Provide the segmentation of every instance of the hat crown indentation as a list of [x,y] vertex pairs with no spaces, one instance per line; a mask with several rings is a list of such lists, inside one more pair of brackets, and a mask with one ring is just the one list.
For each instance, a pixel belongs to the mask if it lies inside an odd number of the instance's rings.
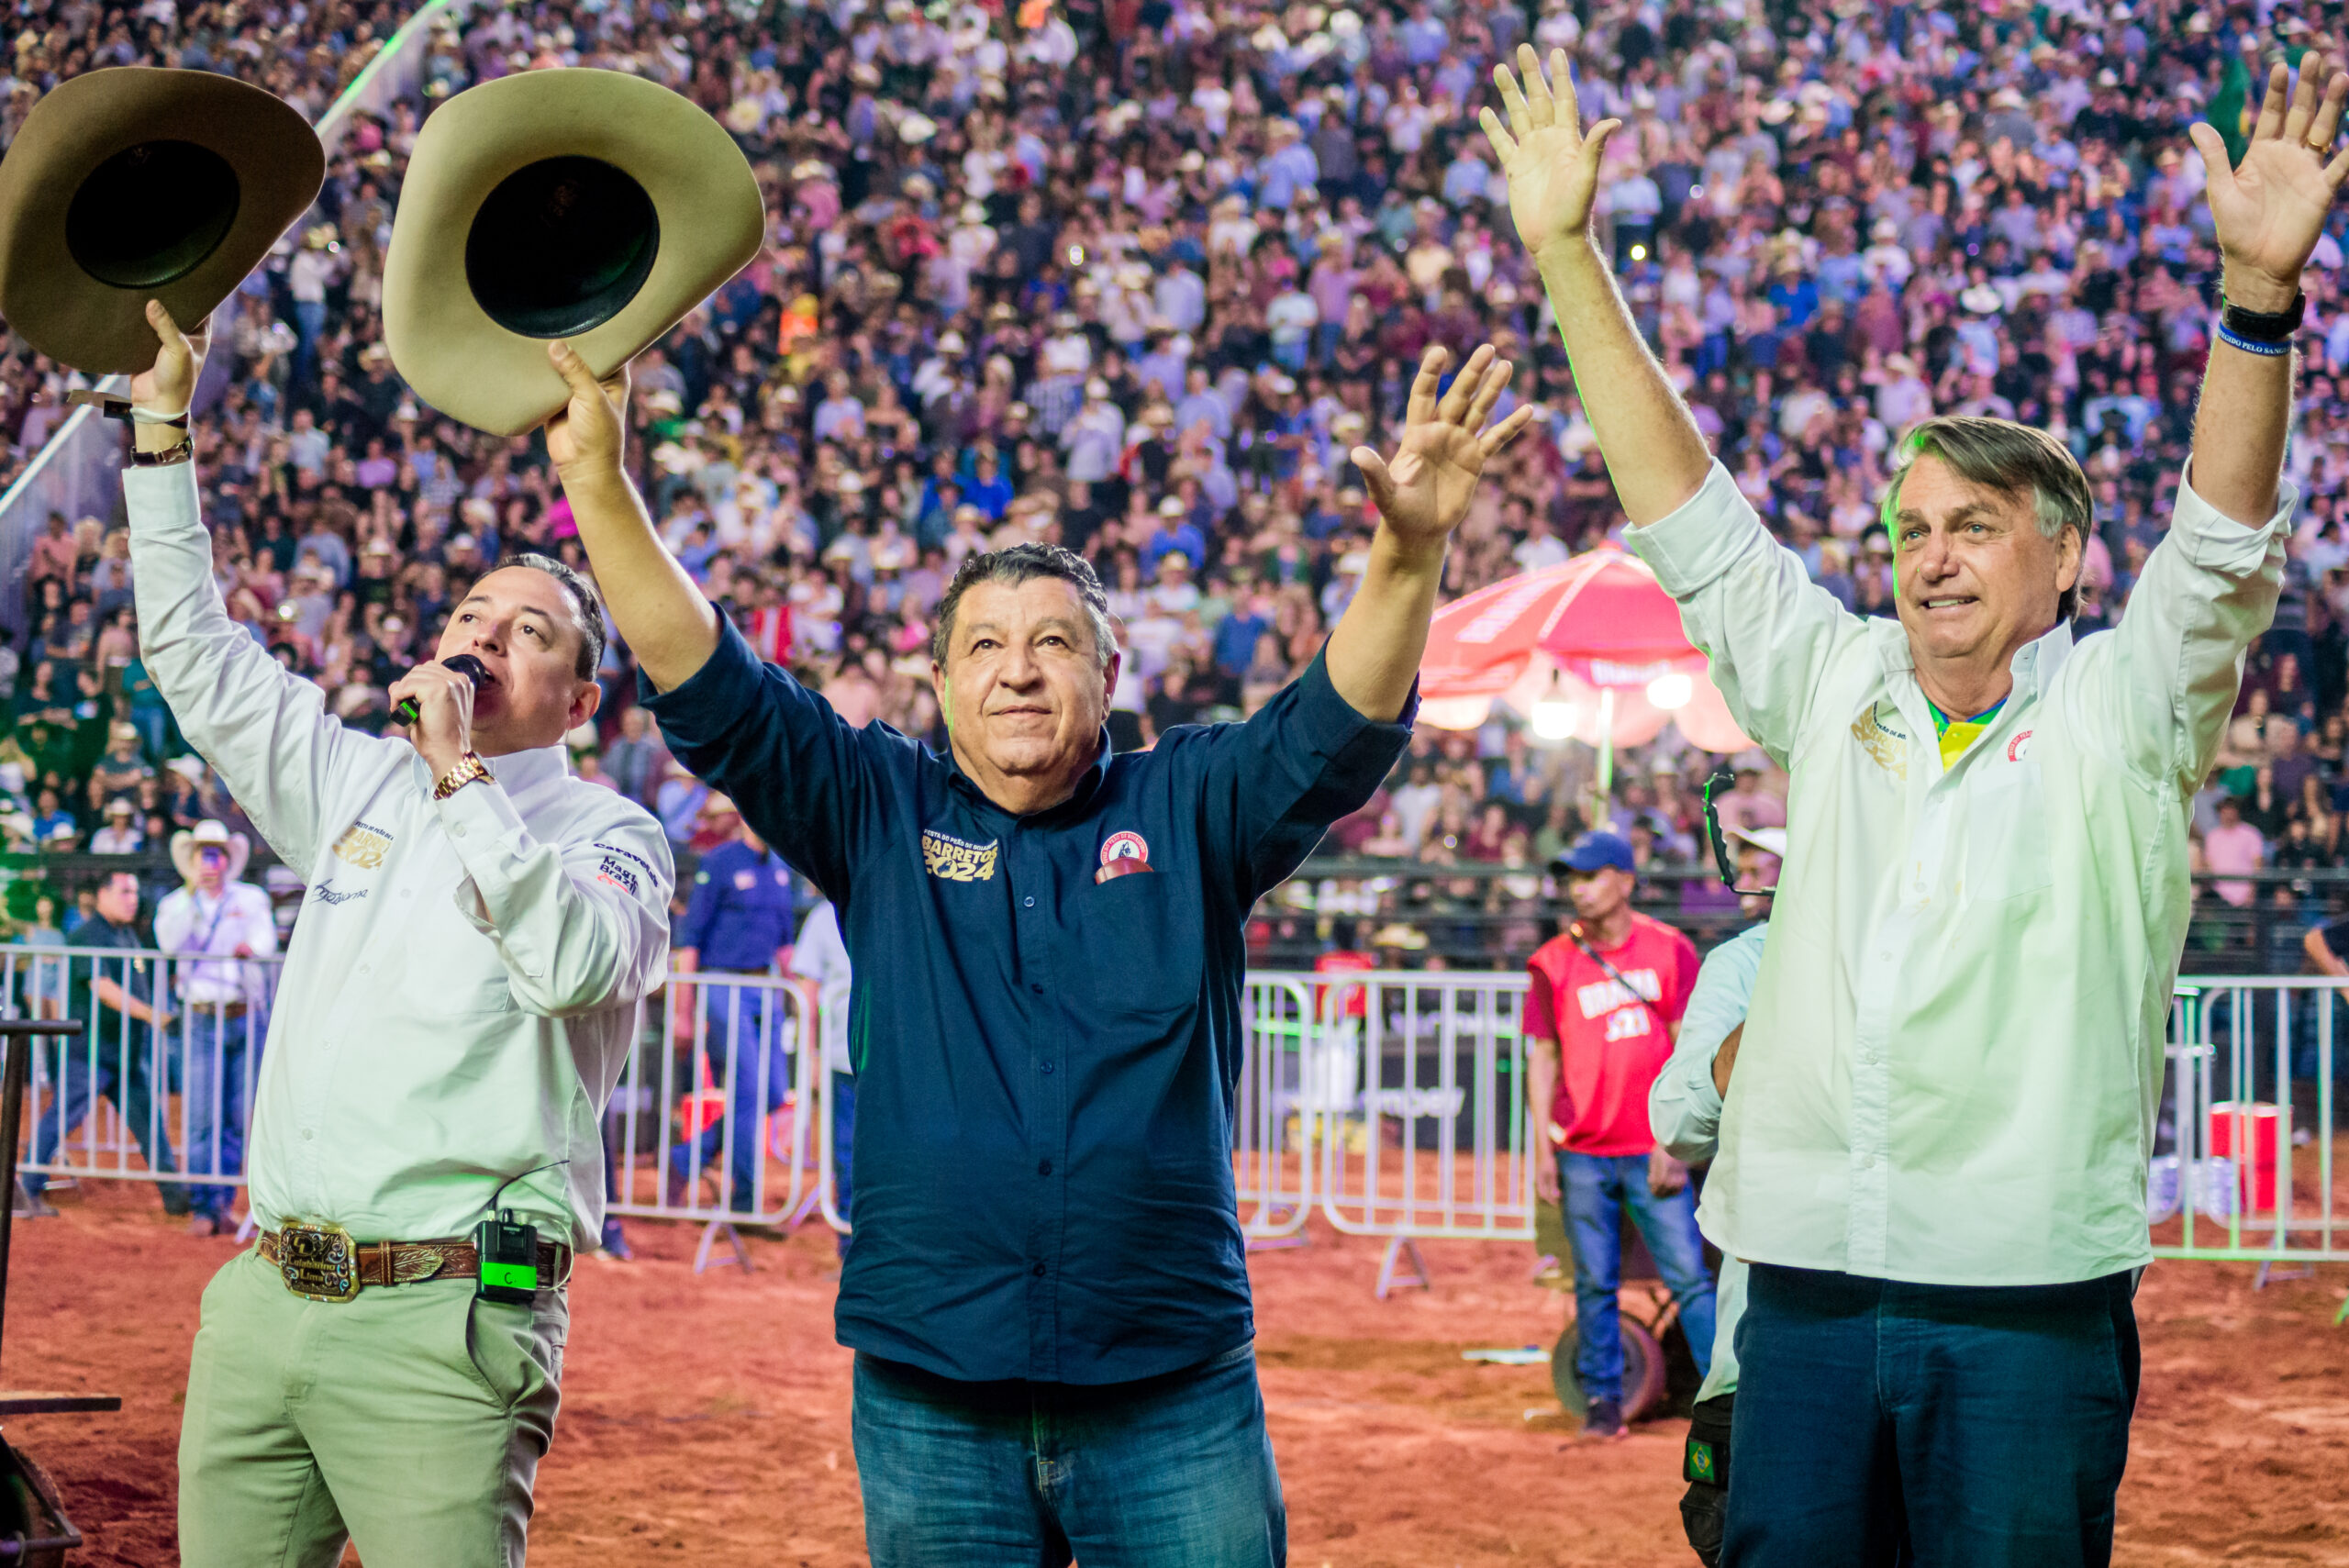
[[83,272],[100,283],[125,289],[147,290],[168,284],[192,272],[217,250],[233,227],[241,204],[240,183],[231,163],[212,149],[186,140],[159,139],[133,144],[102,161],[82,183],[68,207],[64,234],[68,252]]
[[568,155],[535,161],[505,178],[482,200],[468,234],[465,256],[466,280],[483,311],[497,325],[520,336],[543,339],[582,334],[617,317],[639,293],[651,272],[660,246],[659,222],[652,200],[635,178],[607,161],[585,156]]

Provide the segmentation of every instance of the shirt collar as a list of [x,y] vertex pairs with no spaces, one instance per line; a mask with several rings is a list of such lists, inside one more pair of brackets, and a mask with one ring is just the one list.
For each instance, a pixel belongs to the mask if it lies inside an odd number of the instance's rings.
[[[2075,648],[2070,620],[2060,620],[2050,631],[2016,651],[2009,664],[2013,684],[2008,701],[2019,695],[2028,701],[2043,697]],[[1882,637],[1880,651],[1883,669],[1887,674],[1905,674],[1915,680],[1915,660],[1905,630],[1896,620],[1884,621],[1891,635]]]
[[[1020,817],[1019,820],[1044,820],[1060,812],[1082,809],[1092,798],[1104,780],[1114,749],[1106,723],[1100,730],[1099,746],[1096,760],[1079,778],[1071,797],[1052,807]],[[969,800],[989,811],[1005,816],[1014,816],[985,795],[983,789],[962,768],[950,741],[941,753],[947,766],[952,784],[963,792]]]

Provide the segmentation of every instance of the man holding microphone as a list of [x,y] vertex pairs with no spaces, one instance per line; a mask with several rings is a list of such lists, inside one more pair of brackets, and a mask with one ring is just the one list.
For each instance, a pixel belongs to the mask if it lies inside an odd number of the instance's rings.
[[416,704],[407,739],[370,737],[326,715],[321,689],[289,673],[225,611],[199,512],[187,412],[204,350],[150,303],[160,354],[133,382],[134,466],[125,474],[143,659],[184,732],[309,892],[289,943],[257,1088],[248,1183],[261,1244],[227,1263],[206,1289],[191,1364],[180,1452],[180,1550],[189,1568],[334,1562],[351,1540],[372,1568],[511,1568],[523,1561],[535,1468],[551,1439],[568,1320],[565,1286],[573,1249],[596,1243],[603,1189],[599,1119],[665,964],[672,864],[665,839],[642,807],[568,774],[562,738],[596,711],[602,622],[592,587],[559,562],[529,556],[475,581],[451,612],[435,658],[471,655],[478,682],[439,662],[410,671],[389,693]]
[[621,467],[618,397],[560,342],[551,351],[573,395],[549,428],[549,449],[670,747],[833,901],[853,968],[848,1046],[855,1076],[854,1229],[836,1309],[841,1340],[857,1351],[853,1421],[870,1552],[878,1567],[1004,1568],[1078,1561],[1170,1568],[1269,1568],[1286,1559],[1286,1520],[1252,1360],[1252,1317],[1230,1158],[1247,912],[1339,820],[1367,800],[1408,742],[1416,677],[1450,534],[1465,515],[1485,461],[1531,419],[1530,407],[1485,428],[1509,376],[1487,347],[1442,391],[1443,350],[1422,361],[1397,455],[1353,450],[1382,517],[1363,583],[1319,658],[1245,724],[1172,728],[1149,752],[1111,756],[1104,723],[1120,664],[1102,587],[1081,556],[1032,544],[966,559],[935,613],[932,679],[952,740],[940,754],[879,724],[854,728],[779,668],[763,665],[663,549]]
[[2197,125],[2225,295],[2171,530],[2149,558],[2118,628],[2073,643],[2070,620],[2093,505],[2083,473],[2053,437],[1999,419],[1930,419],[1905,437],[1884,514],[1898,564],[1897,622],[1850,615],[1764,529],[1642,341],[1588,231],[1609,120],[1581,133],[1563,52],[1545,77],[1530,48],[1481,121],[1505,167],[1515,226],[1536,260],[1638,550],[1675,598],[1741,727],[1792,773],[1787,861],[1698,1217],[1715,1243],[1750,1264],[1723,1561],[1735,1567],[1889,1562],[1905,1527],[1922,1563],[2106,1563],[2139,1368],[2132,1294],[2150,1253],[2143,1190],[2174,978],[2188,920],[2188,811],[2232,709],[2245,646],[2272,618],[2296,493],[2281,482],[2303,269],[2349,166],[2332,149],[2349,82],[2308,56],[2296,96],[2277,66],[2243,164],[2230,171],[2217,133]]

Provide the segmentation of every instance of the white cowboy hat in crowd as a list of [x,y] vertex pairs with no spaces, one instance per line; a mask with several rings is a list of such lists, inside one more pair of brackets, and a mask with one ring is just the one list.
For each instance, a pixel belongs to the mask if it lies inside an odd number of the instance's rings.
[[233,882],[240,880],[250,856],[250,843],[243,834],[231,834],[220,821],[208,819],[199,822],[194,829],[173,833],[169,844],[173,862],[184,882],[192,884],[197,880],[196,858],[200,847],[217,846],[225,850],[228,859],[225,881]]

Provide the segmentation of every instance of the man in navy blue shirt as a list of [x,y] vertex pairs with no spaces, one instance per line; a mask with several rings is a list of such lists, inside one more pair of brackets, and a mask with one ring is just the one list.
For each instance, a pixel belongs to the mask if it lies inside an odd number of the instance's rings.
[[1286,1561],[1286,1522],[1252,1362],[1252,1319],[1230,1151],[1233,1086],[1241,1063],[1244,921],[1256,899],[1292,872],[1330,823],[1360,808],[1408,744],[1416,678],[1450,532],[1465,514],[1486,457],[1521,429],[1531,407],[1485,429],[1509,371],[1483,348],[1440,398],[1441,348],[1421,363],[1397,456],[1354,450],[1382,519],[1361,586],[1319,658],[1246,724],[1170,728],[1149,752],[1111,756],[1103,724],[1120,663],[1101,584],[1079,556],[1030,545],[966,560],[934,617],[932,678],[952,742],[941,755],[880,724],[855,729],[778,668],[763,665],[662,548],[619,462],[621,381],[600,388],[566,344],[550,352],[573,392],[547,437],[581,532],[671,748],[833,900],[853,964],[849,1048],[856,1081],[854,1228],[836,1310],[840,1340],[857,1351],[853,1421],[872,1560],[879,1566],[1069,1563],[1258,1568]]
[[[673,1205],[684,1200],[688,1185],[724,1157],[729,1175],[728,1207],[739,1215],[757,1212],[755,1176],[763,1162],[762,1114],[778,1108],[792,1081],[783,1051],[785,1022],[770,988],[716,984],[672,986],[677,1036],[691,1039],[698,1010],[704,1022],[704,1053],[714,1080],[728,1085],[732,1146],[728,1149],[728,1122],[717,1121],[670,1152],[669,1194]],[[702,816],[729,823],[730,837],[702,858],[696,869],[686,914],[672,938],[673,969],[688,973],[702,970],[735,974],[769,974],[790,940],[795,915],[790,873],[784,861],[742,819],[729,798],[715,794],[703,806]]]

